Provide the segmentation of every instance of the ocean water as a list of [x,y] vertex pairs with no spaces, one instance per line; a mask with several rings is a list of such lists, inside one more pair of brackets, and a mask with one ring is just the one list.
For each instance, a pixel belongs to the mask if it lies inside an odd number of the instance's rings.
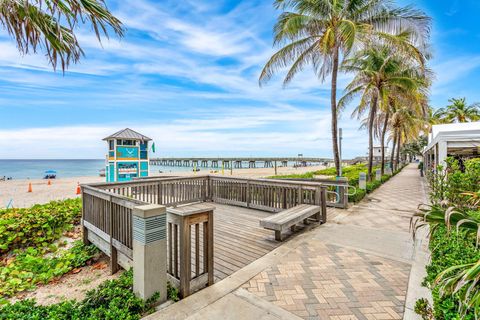
[[[105,160],[101,159],[83,159],[73,160],[69,159],[47,160],[18,160],[14,159],[4,160],[0,160],[0,179],[4,176],[13,178],[14,179],[27,179],[25,178],[38,179],[44,177],[44,172],[48,170],[55,170],[57,173],[57,178],[62,178],[86,176],[99,176],[99,171],[105,167]],[[192,171],[192,168],[188,167],[176,167],[150,166],[150,173],[167,172]]]

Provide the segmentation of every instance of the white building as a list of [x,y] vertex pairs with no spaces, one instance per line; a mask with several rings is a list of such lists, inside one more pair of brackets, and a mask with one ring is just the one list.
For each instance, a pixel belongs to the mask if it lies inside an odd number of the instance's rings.
[[437,125],[433,125],[430,133],[428,137],[428,144],[424,150],[424,156],[425,168],[434,169],[438,164],[445,165],[445,159],[449,156],[459,156],[465,159],[477,157],[480,157],[480,120],[479,122],[459,123]]
[[[374,146],[373,149],[373,160],[376,161],[381,161],[381,157],[382,153],[381,150],[382,150],[381,146]],[[390,156],[389,148],[386,145],[384,148],[385,156],[385,160],[387,160]]]

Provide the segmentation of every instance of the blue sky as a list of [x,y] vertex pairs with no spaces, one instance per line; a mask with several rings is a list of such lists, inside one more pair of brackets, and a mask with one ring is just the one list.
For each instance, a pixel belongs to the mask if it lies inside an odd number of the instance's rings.
[[[20,56],[12,40],[4,30],[0,31],[0,158],[103,158],[106,147],[100,139],[126,126],[154,138],[157,148],[157,156],[290,155],[331,156],[329,101],[329,82],[321,83],[308,68],[283,90],[280,76],[261,89],[258,85],[258,75],[263,65],[274,51],[272,47],[272,26],[279,12],[274,10],[270,1],[208,1],[204,0],[166,1],[107,1],[108,6],[125,24],[127,31],[125,38],[104,40],[100,46],[87,27],[78,29],[79,40],[86,54],[80,64],[71,66],[65,74],[52,71],[43,54]],[[431,104],[436,107],[444,106],[451,97],[466,97],[469,102],[479,101],[480,33],[477,26],[480,2],[474,0],[454,1],[421,0],[414,3],[433,18],[432,43],[434,55],[431,66],[436,73],[436,79],[432,89]],[[349,118],[354,103],[341,115],[340,126],[344,128],[344,156],[349,157],[366,154],[366,132],[358,129],[358,120]],[[344,87],[351,76],[340,74],[340,88]],[[412,2],[400,1],[404,5]]]

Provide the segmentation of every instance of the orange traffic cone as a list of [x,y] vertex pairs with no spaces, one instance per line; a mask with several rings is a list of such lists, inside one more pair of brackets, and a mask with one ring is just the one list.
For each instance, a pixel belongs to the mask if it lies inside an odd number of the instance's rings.
[[48,183],[46,184],[51,185],[51,181],[52,180],[48,179]]
[[79,182],[76,189],[76,195],[82,194],[81,193],[81,188]]
[[32,191],[32,185],[30,182],[28,188],[28,193],[31,193]]

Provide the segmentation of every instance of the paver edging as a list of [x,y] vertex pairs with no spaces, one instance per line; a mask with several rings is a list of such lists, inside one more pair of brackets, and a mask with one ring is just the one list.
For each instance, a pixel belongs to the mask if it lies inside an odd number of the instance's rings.
[[[415,305],[417,300],[421,298],[425,298],[429,301],[430,305],[433,305],[433,299],[431,291],[429,288],[425,287],[421,284],[426,276],[426,267],[430,261],[430,255],[431,253],[428,246],[429,240],[428,236],[429,234],[429,229],[427,227],[418,231],[416,237],[414,251],[414,256],[407,289],[407,294],[405,302],[405,310],[403,320],[422,320],[421,316],[415,313]],[[427,193],[428,187],[425,183],[425,178],[421,179],[424,201],[426,204],[428,201]]]

